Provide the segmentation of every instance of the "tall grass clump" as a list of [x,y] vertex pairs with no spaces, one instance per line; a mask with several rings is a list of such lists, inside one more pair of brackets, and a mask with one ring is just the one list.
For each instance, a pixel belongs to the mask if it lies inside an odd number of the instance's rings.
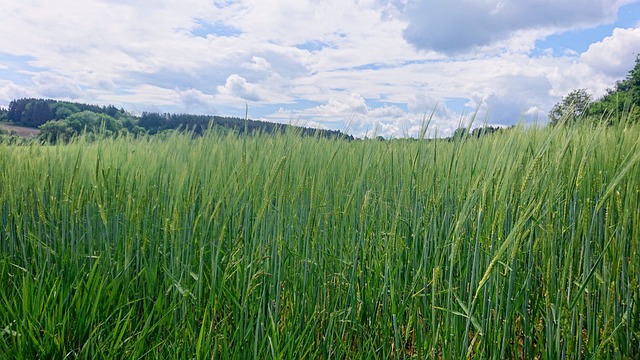
[[365,141],[301,137],[297,134],[240,136],[212,131],[195,140],[190,134],[174,134],[163,137],[105,139],[91,142],[79,138],[65,145],[0,146],[0,355],[18,358],[285,358],[442,358],[632,359],[640,357],[640,126],[623,125],[514,129],[478,139]]

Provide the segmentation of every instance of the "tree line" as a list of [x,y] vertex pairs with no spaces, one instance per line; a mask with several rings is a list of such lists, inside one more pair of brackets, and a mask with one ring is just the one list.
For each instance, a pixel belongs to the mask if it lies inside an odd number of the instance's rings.
[[283,133],[289,129],[293,128],[302,135],[307,136],[312,136],[318,134],[325,137],[345,137],[352,140],[353,137],[336,130],[321,130],[312,128],[287,125],[263,121],[230,117],[187,114],[177,114],[165,113],[143,112],[139,119],[138,125],[147,130],[151,135],[166,130],[176,130],[183,129],[194,132],[196,134],[200,134],[212,125],[241,134],[245,132],[252,133],[260,132],[267,133]]
[[604,95],[598,99],[594,100],[590,92],[586,89],[577,89],[564,96],[560,102],[554,105],[548,116],[552,126],[563,124],[569,124],[581,121],[587,121],[597,123],[605,122],[610,124],[621,119],[632,122],[637,122],[640,117],[640,54],[635,59],[635,65],[633,69],[629,71],[624,80],[617,81],[613,89],[608,89]]
[[116,136],[126,134],[139,135],[146,134],[153,135],[167,131],[188,131],[196,135],[200,135],[210,127],[215,127],[225,131],[232,131],[240,134],[245,132],[252,133],[282,133],[288,130],[293,130],[304,136],[340,137],[352,140],[352,136],[333,130],[324,130],[232,117],[186,114],[179,114],[144,112],[139,116],[135,115],[111,105],[107,106],[101,106],[49,99],[24,98],[11,101],[8,109],[0,109],[0,121],[8,121],[17,125],[41,129],[39,139],[50,142],[67,141],[81,133],[103,136]]

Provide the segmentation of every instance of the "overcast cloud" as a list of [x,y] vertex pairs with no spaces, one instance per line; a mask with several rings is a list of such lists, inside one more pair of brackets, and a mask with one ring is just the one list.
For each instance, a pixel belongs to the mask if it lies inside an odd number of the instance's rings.
[[498,125],[509,125],[520,121],[545,122],[548,111],[563,95],[576,88],[586,88],[598,97],[627,74],[640,50],[640,1],[586,0],[579,3],[567,0],[346,0],[247,0],[226,1],[203,0],[159,1],[143,0],[41,0],[19,1],[0,0],[0,106],[6,107],[13,98],[43,97],[122,107],[135,112],[152,111],[243,116],[246,102],[252,118],[334,129],[347,129],[355,135],[417,136],[426,113],[434,112],[430,134],[448,135],[477,108],[482,121]]
[[404,33],[405,39],[420,49],[428,49],[450,54],[465,53],[478,47],[491,45],[501,40],[520,35],[518,32],[532,30],[538,31],[542,34],[574,29],[587,28],[615,21],[618,7],[631,1],[601,0],[583,0],[578,3],[574,0],[544,0],[530,1],[488,0],[431,0],[429,1],[415,1],[409,7],[408,15],[409,23]]

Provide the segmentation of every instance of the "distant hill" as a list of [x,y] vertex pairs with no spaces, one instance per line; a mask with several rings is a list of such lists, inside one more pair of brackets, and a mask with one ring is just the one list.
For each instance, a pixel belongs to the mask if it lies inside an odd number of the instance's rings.
[[[211,125],[239,133],[246,131],[252,133],[260,132],[267,133],[285,132],[290,129],[297,131],[304,136],[340,137],[353,140],[353,136],[345,134],[340,131],[316,129],[233,117],[202,115],[161,113],[145,112],[139,116],[131,114],[124,109],[119,109],[112,105],[102,106],[49,99],[23,98],[11,101],[9,107],[4,116],[10,123],[32,128],[42,128],[45,135],[55,134],[54,138],[58,138],[62,132],[66,138],[91,126],[98,128],[105,122],[109,124],[109,130],[113,132],[127,131],[136,133],[145,132],[152,135],[165,130],[185,130],[200,134]],[[90,114],[100,114],[94,116]]]

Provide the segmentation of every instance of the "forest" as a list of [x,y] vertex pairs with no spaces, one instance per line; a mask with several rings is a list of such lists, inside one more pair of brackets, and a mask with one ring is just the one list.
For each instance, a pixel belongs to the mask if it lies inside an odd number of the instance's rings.
[[574,123],[580,121],[585,121],[596,123],[607,121],[611,125],[612,119],[619,119],[624,114],[626,119],[637,122],[640,117],[640,54],[635,59],[635,65],[633,69],[629,71],[625,79],[618,81],[613,88],[607,89],[605,95],[593,101],[593,95],[586,89],[577,89],[564,96],[562,100],[553,107],[549,113],[548,117],[552,126],[560,124]]
[[354,138],[339,131],[318,129],[233,117],[187,114],[180,114],[145,112],[138,116],[122,108],[118,109],[114,105],[102,106],[50,99],[28,98],[23,98],[11,101],[8,109],[0,109],[0,120],[13,124],[28,127],[41,129],[39,140],[48,142],[67,141],[74,137],[84,133],[106,137],[128,134],[135,136],[145,134],[153,135],[167,131],[175,130],[191,132],[195,135],[200,135],[211,126],[227,131],[231,131],[241,134],[245,132],[254,133],[283,133],[288,130],[298,131],[302,136],[344,137],[348,139]]

